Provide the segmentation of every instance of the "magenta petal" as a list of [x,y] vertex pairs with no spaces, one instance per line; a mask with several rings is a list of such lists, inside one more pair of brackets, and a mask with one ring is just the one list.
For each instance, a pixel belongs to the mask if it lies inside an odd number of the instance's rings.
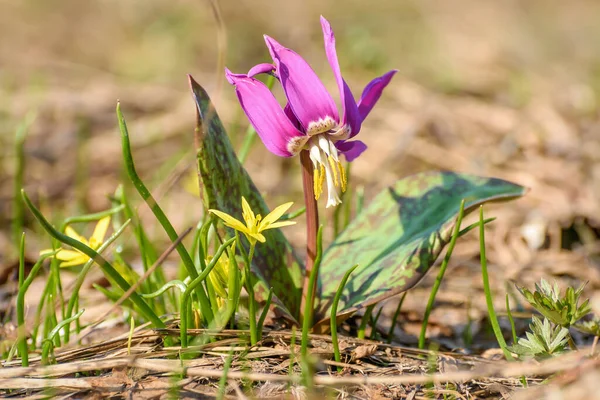
[[276,66],[276,71],[279,76],[280,81],[291,108],[306,131],[311,123],[330,117],[336,122],[340,122],[335,102],[313,70],[303,58],[293,51],[284,47],[273,39],[265,35],[265,40]]
[[289,149],[288,144],[298,137],[303,137],[306,135],[296,129],[287,117],[276,99],[267,87],[260,81],[242,74],[233,74],[226,68],[226,76],[228,81],[235,86],[237,95],[242,108],[261,139],[269,151],[279,156],[288,157],[295,155]]
[[398,71],[397,70],[393,70],[381,76],[372,80],[365,88],[358,103],[358,109],[360,116],[362,122],[365,119],[379,99],[384,89],[390,82],[392,78]]
[[347,161],[351,162],[363,153],[367,148],[366,144],[364,142],[357,140],[353,141],[340,141],[335,143],[336,148],[345,156]]
[[269,73],[275,70],[275,66],[269,63],[261,63],[251,68],[248,72],[247,76],[249,77],[253,77],[256,75],[263,73]]
[[343,125],[346,125],[350,127],[350,132],[349,137],[352,137],[359,133],[361,128],[362,120],[359,113],[358,106],[356,102],[350,89],[344,79],[343,83],[344,87],[344,95],[342,98],[342,104],[344,112]]
[[338,87],[340,94],[341,103],[344,111],[342,124],[350,127],[350,136],[354,136],[360,131],[361,121],[356,102],[348,86],[342,77],[339,65],[335,44],[335,36],[328,21],[322,16],[320,17],[324,38],[325,51],[330,65],[333,71]]
[[284,112],[288,118],[296,128],[300,131],[302,131],[302,127],[300,123],[293,112],[288,102],[284,108]]

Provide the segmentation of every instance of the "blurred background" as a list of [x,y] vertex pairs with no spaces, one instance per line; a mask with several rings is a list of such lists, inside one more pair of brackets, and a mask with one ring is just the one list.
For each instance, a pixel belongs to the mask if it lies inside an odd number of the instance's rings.
[[[124,181],[119,136],[114,109],[118,98],[129,125],[138,169],[179,231],[198,222],[202,210],[193,188],[194,151],[192,146],[195,112],[187,84],[188,72],[209,92],[236,148],[240,147],[248,123],[223,75],[223,64],[235,72],[244,72],[257,63],[270,61],[261,35],[266,33],[305,57],[336,96],[335,84],[324,53],[319,14],[329,19],[335,32],[342,71],[356,97],[371,78],[394,68],[400,70],[363,126],[360,137],[370,149],[352,165],[352,186],[364,188],[367,203],[378,191],[402,177],[420,171],[443,169],[507,179],[532,188],[524,200],[488,208],[488,215],[499,217],[488,229],[488,254],[500,308],[510,281],[529,286],[541,277],[557,278],[563,286],[589,281],[585,294],[593,297],[600,286],[599,262],[600,190],[600,118],[598,113],[600,89],[600,2],[593,0],[562,2],[535,0],[479,1],[475,0],[419,1],[304,1],[112,0],[0,0],[0,267],[7,278],[16,258],[10,231],[15,162],[14,139],[17,126],[35,114],[25,141],[25,188],[52,219],[109,208],[108,196]],[[460,242],[431,321],[431,333],[457,346],[465,345],[467,331],[478,335],[485,312],[478,267],[477,235],[472,234]],[[270,154],[257,141],[246,167],[271,206],[292,200],[301,205],[301,186],[296,159],[281,159]],[[407,296],[401,331],[411,343],[433,278],[429,277]],[[27,213],[31,258],[50,243]],[[300,250],[305,240],[301,225],[285,230],[289,238]],[[152,215],[141,205],[139,212],[153,225]],[[157,227],[156,240],[166,240]],[[597,313],[600,299],[594,296]]]

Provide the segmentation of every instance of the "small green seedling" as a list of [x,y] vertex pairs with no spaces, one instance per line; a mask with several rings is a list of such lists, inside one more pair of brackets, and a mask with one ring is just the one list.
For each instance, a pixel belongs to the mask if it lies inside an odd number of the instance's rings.
[[529,303],[539,312],[555,324],[563,327],[568,328],[574,324],[586,315],[590,313],[591,309],[589,304],[589,300],[585,300],[581,305],[578,305],[585,284],[581,285],[578,289],[568,288],[561,298],[559,286],[556,282],[552,285],[542,279],[539,285],[535,285],[536,291],[532,292],[525,288],[516,287]]
[[510,351],[517,354],[521,358],[525,358],[546,359],[566,352],[569,344],[569,332],[567,328],[551,323],[547,318],[541,319],[534,315],[530,327],[531,332],[526,332],[527,338],[520,338],[517,343],[512,346],[507,346]]

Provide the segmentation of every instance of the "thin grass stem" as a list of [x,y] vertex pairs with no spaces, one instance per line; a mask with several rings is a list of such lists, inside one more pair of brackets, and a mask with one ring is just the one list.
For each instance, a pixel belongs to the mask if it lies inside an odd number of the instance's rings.
[[260,338],[262,338],[262,334],[264,322],[269,311],[269,309],[271,305],[273,293],[273,288],[271,287],[268,292],[267,299],[260,316],[257,324],[258,336]]
[[308,349],[308,335],[313,325],[314,302],[319,269],[322,257],[322,240],[323,226],[321,225],[317,231],[316,242],[316,254],[309,278],[307,296],[304,309],[302,323],[302,330],[301,353],[303,358],[306,357]]
[[387,339],[387,343],[389,344],[391,343],[393,339],[393,335],[397,321],[399,317],[402,305],[408,292],[404,292],[400,298],[392,319],[390,328],[388,332]]
[[375,304],[374,304],[367,306],[363,315],[362,319],[357,332],[357,338],[361,339],[365,339],[366,329],[367,325],[371,318],[372,312],[375,306]]
[[[339,285],[334,297],[331,307],[330,321],[331,335],[332,343],[334,351],[334,357],[336,362],[341,362],[341,357],[337,333],[337,311],[340,300],[345,286],[351,274],[358,266],[358,263],[349,269],[344,275]],[[342,368],[338,366],[338,372],[341,372]]]
[[180,330],[181,348],[188,348],[188,337],[187,333],[188,325],[188,321],[189,303],[192,293],[198,285],[202,284],[212,270],[216,265],[223,252],[237,239],[232,237],[221,245],[210,262],[207,266],[204,271],[202,271],[198,277],[190,282],[182,296],[180,311]]
[[[94,263],[94,259],[90,258],[83,266],[74,283],[72,292],[67,305],[67,309],[65,315],[67,319],[71,317],[79,296],[79,291],[87,275]],[[121,235],[130,223],[132,221],[127,219],[120,228],[111,235],[96,251],[101,254]],[[64,334],[65,343],[68,343],[70,338],[70,328],[68,324]]]
[[235,347],[231,347],[227,358],[224,363],[222,375],[219,382],[219,388],[218,393],[216,397],[217,400],[222,400],[225,398],[227,381],[227,378],[233,359]]
[[489,283],[489,279],[487,267],[486,249],[485,242],[485,235],[483,211],[483,206],[480,206],[479,213],[480,225],[479,229],[480,237],[480,259],[482,274],[483,285],[490,322],[498,343],[502,350],[507,360],[515,360],[508,349],[500,327],[493,303],[493,299]]
[[[29,364],[28,355],[27,337],[25,323],[25,296],[27,291],[46,259],[54,255],[56,253],[46,253],[39,258],[32,268],[27,278],[23,279],[25,271],[24,270],[24,265],[19,267],[19,288],[16,303],[18,334],[17,342],[19,351],[22,361],[22,366],[26,368]],[[20,264],[24,257],[24,236],[23,236],[21,249]]]
[[53,340],[57,337],[61,329],[68,324],[81,317],[85,309],[81,309],[77,314],[70,318],[62,321],[55,326],[44,341],[42,347],[42,357],[41,355],[43,365],[48,365],[49,363],[48,357],[50,352],[54,347],[54,344]]
[[511,327],[511,331],[513,340],[513,344],[517,344],[518,340],[516,332],[515,324],[513,316],[511,311],[509,297],[508,292],[506,295],[506,308],[507,316],[509,320]]
[[64,232],[67,226],[76,223],[94,222],[106,217],[111,216],[124,210],[126,206],[120,205],[109,209],[99,212],[65,218],[60,228],[60,232]]
[[127,354],[130,355],[131,355],[131,346],[133,335],[135,328],[135,321],[132,314],[130,321],[130,329],[128,337],[127,346]]
[[425,340],[429,317],[433,308],[434,302],[452,254],[460,232],[460,228],[464,214],[465,201],[464,198],[461,202],[453,233],[445,256],[443,260],[439,271],[431,291],[426,307],[420,332],[418,345],[419,349],[425,349]]

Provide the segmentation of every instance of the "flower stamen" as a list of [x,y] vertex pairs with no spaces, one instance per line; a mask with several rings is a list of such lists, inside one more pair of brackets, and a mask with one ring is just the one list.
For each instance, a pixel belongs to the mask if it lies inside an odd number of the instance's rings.
[[339,165],[339,161],[337,164],[333,159],[332,156],[329,156],[328,159],[329,164],[330,164],[334,181],[334,183],[336,187],[340,186],[340,184],[338,180],[337,171]]
[[314,195],[316,200],[318,200],[319,199],[322,192],[322,182],[323,182],[321,178],[323,174],[322,173],[320,166],[316,166],[314,170],[314,180],[313,184],[314,188]]
[[347,187],[347,176],[345,170],[342,165],[340,161],[338,161],[338,165],[341,177],[341,186],[342,192],[345,192]]
[[344,169],[338,157],[338,151],[333,142],[324,135],[320,135],[310,139],[307,145],[311,160],[315,169],[313,175],[314,181],[313,185],[315,194],[315,199],[318,200],[323,190],[324,183],[327,182],[328,199],[326,207],[334,206],[340,204],[339,187],[344,193],[347,183]]

